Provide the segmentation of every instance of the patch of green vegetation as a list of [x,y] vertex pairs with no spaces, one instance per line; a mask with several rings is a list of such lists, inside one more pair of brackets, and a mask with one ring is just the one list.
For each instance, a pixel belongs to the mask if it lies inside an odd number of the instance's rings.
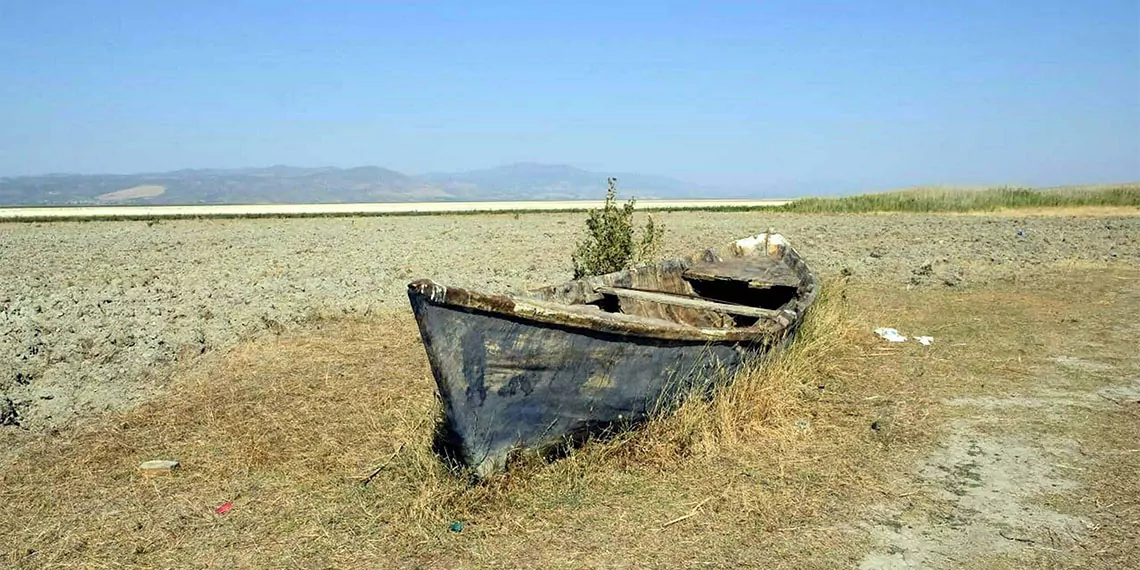
[[845,213],[912,212],[917,213],[993,211],[1015,209],[1082,207],[1140,207],[1140,184],[1123,184],[1110,186],[1090,186],[1038,189],[1015,187],[1002,187],[979,189],[941,188],[921,188],[839,197],[815,197],[801,198],[779,206],[741,205],[673,208],[651,208],[650,211],[676,211],[693,210],[719,212],[747,212],[754,211],[800,213]]
[[1119,186],[1049,189],[1036,189],[1005,187],[977,190],[926,188],[832,198],[803,198],[772,209],[776,211],[804,213],[925,212],[960,212],[1028,208],[1081,207],[1119,207],[1140,206],[1140,185],[1123,185]]
[[575,279],[586,276],[610,273],[651,260],[660,250],[664,229],[650,217],[638,236],[634,235],[633,216],[635,201],[633,197],[620,208],[616,200],[616,178],[608,178],[607,196],[603,208],[598,210],[590,210],[586,221],[587,235],[583,241],[579,242],[572,256]]

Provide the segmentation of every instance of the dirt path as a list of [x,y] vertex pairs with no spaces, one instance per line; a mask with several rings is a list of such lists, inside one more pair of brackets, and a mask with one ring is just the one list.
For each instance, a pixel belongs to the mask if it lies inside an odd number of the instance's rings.
[[[872,507],[865,525],[877,545],[858,565],[864,570],[977,568],[1080,567],[1126,568],[1140,566],[1134,538],[1140,534],[1140,502],[1134,494],[1140,465],[1140,358],[1135,344],[1140,325],[1140,274],[1104,276],[1111,284],[1090,299],[1099,310],[1088,320],[1068,306],[1051,308],[1063,327],[1045,362],[1031,368],[1029,378],[995,394],[949,397],[936,403],[945,419],[944,434],[933,450],[915,463],[904,479],[909,498]],[[1003,382],[1002,374],[997,371],[991,381]],[[1027,342],[1038,335],[1026,329]]]

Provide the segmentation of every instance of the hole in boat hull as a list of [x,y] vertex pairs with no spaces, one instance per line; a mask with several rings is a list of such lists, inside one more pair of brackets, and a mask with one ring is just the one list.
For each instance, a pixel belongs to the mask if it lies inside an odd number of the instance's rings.
[[797,296],[797,287],[775,285],[761,289],[750,287],[747,282],[731,280],[705,280],[688,278],[688,280],[697,295],[705,299],[766,309],[779,309]]

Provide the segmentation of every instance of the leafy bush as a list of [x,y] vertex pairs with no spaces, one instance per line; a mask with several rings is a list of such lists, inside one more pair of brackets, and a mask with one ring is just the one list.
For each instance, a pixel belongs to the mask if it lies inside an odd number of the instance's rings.
[[665,227],[656,223],[650,215],[638,238],[634,234],[633,213],[636,200],[632,198],[619,208],[616,198],[616,178],[607,178],[608,188],[605,203],[601,210],[590,210],[586,221],[587,237],[579,243],[573,255],[574,278],[604,274],[617,271],[652,260],[660,250]]

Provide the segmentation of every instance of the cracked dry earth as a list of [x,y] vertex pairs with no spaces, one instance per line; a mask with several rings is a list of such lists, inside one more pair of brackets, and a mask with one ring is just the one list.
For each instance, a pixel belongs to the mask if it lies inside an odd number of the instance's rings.
[[[877,546],[860,561],[860,570],[894,570],[966,568],[1136,568],[1140,561],[1135,547],[1140,528],[1135,496],[1105,473],[1122,458],[1135,466],[1140,444],[1134,437],[1140,418],[1140,324],[1135,320],[1140,294],[1134,278],[1128,280],[1115,301],[1127,309],[1106,320],[1097,331],[1076,327],[1061,347],[1069,353],[1056,355],[1034,371],[1031,387],[1007,396],[988,395],[946,398],[939,402],[949,410],[944,435],[936,449],[917,462],[906,477],[912,489],[897,501],[874,506],[861,527],[869,532]],[[1093,544],[1100,530],[1130,538],[1115,545]],[[1115,447],[1100,440],[1105,431],[1122,432]],[[1134,489],[1139,473],[1125,466],[1122,473]]]

